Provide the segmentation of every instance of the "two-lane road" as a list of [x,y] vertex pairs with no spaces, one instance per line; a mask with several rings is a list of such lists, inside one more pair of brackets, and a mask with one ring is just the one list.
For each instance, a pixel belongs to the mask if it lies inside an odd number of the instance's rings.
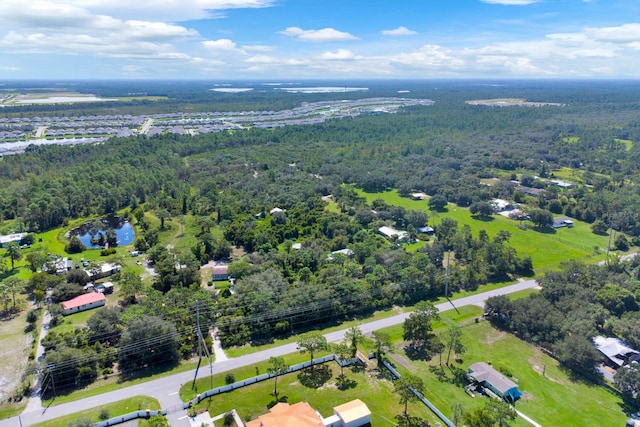
[[[0,427],[17,427],[30,425],[73,413],[80,412],[99,405],[110,403],[138,395],[145,395],[157,398],[163,408],[172,408],[182,403],[177,392],[182,385],[193,380],[193,370],[153,380],[137,385],[127,387],[114,391],[68,403],[52,406],[44,411],[26,412],[21,415],[21,420],[16,417],[0,421]],[[227,371],[254,364],[268,359],[273,356],[281,356],[298,351],[296,343],[292,343],[214,363],[214,374]],[[505,287],[453,300],[453,304],[458,307],[469,305],[483,306],[486,299],[493,296],[508,294],[537,287],[535,280],[527,280]],[[402,323],[411,313],[407,312],[383,319],[373,321],[359,325],[360,329],[366,334],[379,329]],[[184,412],[179,411],[171,414],[169,420],[173,427],[190,425],[184,417]],[[330,343],[342,340],[347,329],[329,333],[324,335]],[[452,303],[446,302],[436,306],[441,312],[453,309]],[[210,371],[208,366],[202,366],[199,372],[199,377],[205,377],[209,375]],[[132,411],[139,409],[131,407]]]

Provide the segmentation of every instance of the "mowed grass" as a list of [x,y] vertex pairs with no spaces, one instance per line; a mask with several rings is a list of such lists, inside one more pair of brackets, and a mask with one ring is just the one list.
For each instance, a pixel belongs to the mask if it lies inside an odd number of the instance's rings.
[[[360,399],[365,402],[371,411],[371,425],[378,427],[397,426],[395,416],[402,413],[403,407],[399,402],[398,396],[393,392],[393,384],[389,379],[378,378],[376,371],[368,370],[355,372],[350,368],[345,368],[345,375],[348,380],[353,381],[352,387],[342,390],[337,387],[337,378],[340,374],[340,370],[336,362],[329,362],[324,365],[331,371],[331,378],[318,388],[312,388],[301,384],[297,372],[278,377],[279,400],[292,404],[303,401],[307,402],[324,417],[332,416],[334,407],[355,399]],[[273,394],[274,380],[272,379],[213,397],[210,402],[207,398],[196,407],[199,408],[208,408],[210,414],[214,416],[235,409],[243,420],[249,420],[266,413],[275,402]],[[434,425],[438,425],[435,417],[422,403],[412,402],[409,406],[409,414],[425,418]]]
[[[108,414],[108,418],[110,418],[141,410],[149,409],[154,410],[160,409],[160,404],[156,399],[146,396],[134,396],[134,397],[112,403],[89,408],[85,411],[74,413],[45,422],[34,424],[33,427],[68,427],[71,423],[86,419],[94,423],[101,421],[99,417],[103,410]],[[139,419],[138,426],[142,427],[150,425],[146,420]]]
[[[520,391],[525,394],[516,404],[516,408],[543,426],[607,426],[624,425],[625,415],[622,410],[622,400],[603,387],[572,379],[568,372],[560,368],[558,362],[531,345],[510,334],[498,330],[482,318],[482,310],[476,307],[464,307],[459,314],[452,311],[441,313],[442,320],[434,324],[434,332],[441,335],[449,325],[456,324],[462,325],[463,335],[462,340],[467,350],[460,362],[455,365],[466,370],[472,363],[483,361],[491,364],[497,369],[506,369],[513,375],[511,379],[518,384]],[[472,398],[465,393],[463,389],[448,382],[443,382],[430,370],[440,366],[437,355],[429,361],[413,361],[404,353],[402,339],[402,325],[386,328],[396,345],[396,355],[390,355],[390,359],[396,364],[400,372],[409,372],[422,378],[426,386],[425,396],[448,416],[452,417],[451,404],[459,401],[467,411],[484,405],[485,398],[478,396]],[[444,366],[445,373],[451,378],[453,374]],[[529,425],[520,419],[516,425]],[[442,356],[446,362],[446,351]]]
[[[358,194],[365,198],[369,203],[377,199],[383,199],[387,204],[404,207],[406,209],[427,211],[429,215],[429,225],[436,227],[445,218],[450,218],[456,220],[459,226],[468,225],[476,238],[480,230],[485,230],[490,237],[494,237],[500,230],[506,230],[511,234],[510,245],[514,247],[520,257],[531,256],[536,274],[557,268],[560,263],[572,259],[580,259],[586,262],[596,262],[604,259],[603,249],[607,246],[608,236],[599,236],[592,233],[589,224],[575,220],[573,228],[548,229],[538,230],[529,222],[525,222],[527,227],[524,231],[518,227],[519,222],[504,217],[500,215],[493,215],[490,219],[484,220],[473,217],[467,209],[451,204],[442,212],[429,211],[427,201],[416,201],[401,197],[395,190],[376,193],[367,193],[358,189]],[[595,254],[595,246],[600,249],[599,253]]]
[[622,139],[615,138],[614,141],[625,145],[627,151],[631,150],[631,149],[633,146],[633,142],[632,140]]

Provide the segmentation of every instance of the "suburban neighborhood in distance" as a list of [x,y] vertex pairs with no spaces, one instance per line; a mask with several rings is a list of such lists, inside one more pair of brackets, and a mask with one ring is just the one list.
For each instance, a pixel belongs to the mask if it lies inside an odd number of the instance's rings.
[[[210,113],[210,93],[203,93],[197,111],[187,114],[130,114],[139,126],[128,136],[113,135],[98,144],[28,146],[1,159],[6,168],[2,193],[3,324],[16,328],[17,335],[3,334],[2,359],[16,368],[4,376],[5,424],[114,425],[131,421],[151,425],[279,425],[288,420],[301,426],[420,425],[547,425],[559,419],[565,425],[590,424],[603,417],[631,426],[635,423],[637,351],[636,224],[633,175],[605,175],[607,160],[586,158],[578,148],[583,135],[576,127],[571,135],[540,125],[549,119],[574,121],[575,111],[589,111],[579,96],[562,107],[470,106],[455,101],[485,96],[490,87],[471,85],[463,97],[439,83],[437,95],[428,83],[402,83],[415,98],[395,98],[388,83],[358,92],[312,95],[353,99],[299,102],[298,94],[286,94],[281,103],[294,102],[319,120],[299,121],[299,112],[261,113],[241,99],[247,92],[233,94],[241,112]],[[5,107],[6,122],[37,129],[44,138],[52,123],[126,117],[86,114],[63,121],[58,109],[74,108],[74,104],[56,104],[50,119],[39,110],[35,122],[24,113],[37,106]],[[623,168],[633,169],[634,133],[615,126],[618,147],[601,140]],[[592,403],[587,411],[549,411],[546,394],[556,400],[573,395]],[[208,118],[229,126],[216,132],[176,132]],[[489,114],[490,137],[476,126],[463,138],[456,129]],[[529,137],[524,145],[510,134],[514,120]],[[601,209],[600,199],[617,200],[616,214]],[[120,100],[120,108],[138,110],[138,104]],[[621,102],[621,112],[608,118],[619,123],[627,106]],[[429,138],[446,138],[447,152]],[[624,97],[623,92],[606,85],[599,89]],[[265,127],[257,117],[278,117]],[[12,108],[21,113],[20,121],[10,119]],[[546,143],[546,134],[557,143],[542,151]],[[597,400],[612,405],[603,414]],[[267,91],[250,102],[272,97]],[[514,90],[529,90],[524,82]]]

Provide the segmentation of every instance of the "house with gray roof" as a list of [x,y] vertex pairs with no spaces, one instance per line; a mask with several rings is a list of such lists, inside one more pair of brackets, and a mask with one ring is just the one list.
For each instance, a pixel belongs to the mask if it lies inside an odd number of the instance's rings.
[[483,362],[477,362],[468,367],[468,376],[481,386],[490,390],[498,396],[508,402],[514,402],[523,395],[519,390],[517,384],[497,371],[491,366]]

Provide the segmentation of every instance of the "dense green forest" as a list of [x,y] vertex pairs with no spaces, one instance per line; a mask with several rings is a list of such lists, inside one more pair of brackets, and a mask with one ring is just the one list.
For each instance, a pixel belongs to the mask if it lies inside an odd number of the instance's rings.
[[[46,363],[61,367],[51,374],[59,385],[78,386],[110,373],[117,360],[121,374],[162,360],[174,363],[197,350],[195,307],[209,321],[215,321],[224,346],[263,342],[325,322],[338,321],[443,295],[446,280],[453,291],[534,274],[535,265],[510,245],[508,231],[491,236],[444,218],[431,237],[415,231],[429,223],[427,205],[436,213],[450,202],[481,217],[494,214],[485,207],[495,197],[525,204],[538,230],[549,228],[551,213],[590,223],[595,233],[617,232],[615,247],[624,250],[640,242],[640,123],[635,82],[516,82],[503,86],[442,82],[407,82],[413,96],[436,100],[433,106],[411,107],[394,114],[377,114],[329,121],[322,124],[271,129],[253,129],[195,136],[169,134],[114,139],[100,145],[32,146],[23,154],[0,159],[0,213],[4,231],[40,232],[65,225],[77,218],[106,216],[125,210],[140,232],[134,246],[147,254],[159,273],[143,291],[132,276],[125,280],[132,288],[120,308],[97,311],[84,331],[48,334]],[[631,264],[609,278],[606,267],[592,267],[599,282],[589,287],[589,295],[571,291],[575,298],[587,299],[598,310],[576,312],[576,321],[562,330],[536,323],[559,311],[552,298],[543,311],[535,298],[546,300],[557,282],[572,290],[577,279],[564,273],[545,276],[543,294],[510,306],[507,302],[493,310],[505,328],[562,354],[577,339],[585,340],[605,330],[633,340],[619,321],[638,311],[637,267]],[[139,87],[139,82],[128,88],[93,87],[91,92],[108,97],[131,92],[169,96],[169,101],[153,101],[150,106],[122,104],[123,111],[197,108],[203,110],[290,108],[305,100],[392,95],[391,83],[382,83],[364,94],[293,95],[264,93],[212,95],[203,85]],[[200,289],[199,264],[229,257],[234,246],[245,255],[233,257],[229,267],[236,286],[215,296]],[[189,217],[198,224],[194,246],[185,252],[156,244],[166,218]],[[375,192],[394,188],[403,196],[422,191],[431,197],[423,210],[409,210],[378,200],[368,204],[354,189]],[[561,106],[522,107],[493,107],[465,104],[465,100],[509,97],[565,104]],[[59,298],[81,292],[79,284],[67,284],[37,272],[29,282],[29,290],[41,292],[51,285],[58,290]],[[400,242],[383,238],[377,231],[383,224],[407,231],[410,239],[427,241],[417,251],[407,251]],[[6,116],[43,114],[45,107],[7,107]],[[140,358],[151,336],[165,336],[159,351]],[[79,109],[49,106],[46,114],[79,114]],[[570,189],[557,186],[551,179],[571,181]],[[447,276],[445,257],[455,258]],[[353,255],[329,253],[348,248]],[[581,275],[591,267],[576,267]],[[82,358],[71,357],[81,347]]]

